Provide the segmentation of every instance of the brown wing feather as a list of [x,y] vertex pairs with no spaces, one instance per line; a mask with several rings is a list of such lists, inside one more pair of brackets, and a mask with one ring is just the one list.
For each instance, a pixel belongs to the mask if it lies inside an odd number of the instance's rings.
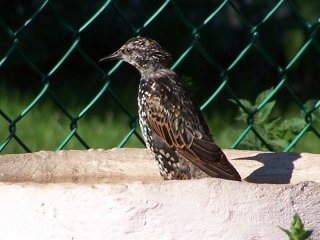
[[146,99],[147,120],[153,132],[180,156],[188,160],[210,176],[214,177],[218,177],[235,180],[241,180],[240,176],[234,167],[230,164],[222,151],[214,142],[212,138],[208,127],[203,117],[199,107],[192,101],[190,97],[185,91],[177,79],[177,75],[173,72],[167,70],[165,75],[159,74],[159,77],[155,78],[153,84],[156,84],[155,89],[157,89],[150,97]]
[[236,170],[228,161],[225,155],[221,149],[211,140],[210,142],[202,139],[193,138],[193,144],[188,148],[177,149],[178,153],[189,160],[206,173],[210,176],[215,177],[220,177],[233,180],[241,180],[240,176]]
[[[190,128],[190,123],[185,121],[187,119],[194,118],[198,116],[179,116],[179,114],[174,113],[177,118],[181,118],[180,123],[176,127],[170,120],[170,112],[166,109],[153,109],[152,113],[147,114],[147,119],[154,133],[166,142],[169,147],[173,147],[179,155],[190,161],[210,176],[215,177],[219,177],[234,180],[241,180],[240,176],[234,167],[230,164],[222,151],[213,141],[210,135],[208,135],[207,125],[202,127],[205,123],[201,115],[198,119],[199,126],[195,130]],[[185,114],[189,112],[185,111],[181,112]]]

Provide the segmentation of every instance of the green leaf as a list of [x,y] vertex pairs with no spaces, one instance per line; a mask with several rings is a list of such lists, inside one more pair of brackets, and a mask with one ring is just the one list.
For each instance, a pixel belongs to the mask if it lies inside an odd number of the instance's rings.
[[302,237],[304,237],[301,239],[308,239],[312,234],[313,230],[306,230]]
[[297,229],[301,230],[303,227],[303,225],[301,219],[297,213],[296,213],[293,218],[292,224],[291,225],[291,229]]
[[243,112],[241,113],[240,114],[240,115],[236,117],[236,120],[241,121],[246,123],[247,121],[248,114],[247,114]]
[[288,230],[280,227],[280,229],[286,233],[289,237],[290,240],[295,239],[292,233]]
[[293,218],[293,220],[291,224],[290,231],[286,229],[284,229],[280,227],[280,229],[286,233],[289,237],[290,240],[307,240],[311,235],[313,230],[309,229],[310,230],[304,229],[304,226],[298,214],[296,213]]
[[237,105],[238,105],[237,101],[236,101],[233,99],[229,98],[228,100],[232,103],[236,104]]
[[[251,102],[245,99],[239,99],[239,102],[245,107],[247,111],[251,112],[254,108],[254,107]],[[242,112],[246,113],[246,111],[240,106],[238,102],[233,99],[229,99],[229,101],[237,105],[238,107],[239,105],[239,111]]]
[[273,90],[273,87],[271,87],[271,88],[264,91],[260,93],[257,97],[255,101],[255,106],[257,106],[262,102],[270,95]]
[[274,109],[274,107],[276,103],[275,99],[274,101],[272,101],[268,103],[258,112],[257,117],[256,119],[257,123],[262,123],[267,122],[268,118],[269,119],[273,109]]
[[294,134],[297,134],[302,130],[306,123],[304,119],[297,117],[295,117],[288,120],[285,120],[282,125],[283,125],[284,129],[285,128],[289,131]]
[[[239,99],[240,102],[247,110],[248,111],[250,112],[253,111],[254,107],[251,102],[245,99]],[[242,110],[242,109],[240,106],[241,110]]]
[[274,129],[280,125],[280,121],[283,119],[281,117],[277,117],[277,118],[270,122],[271,123],[266,123],[265,125],[265,129],[270,131]]

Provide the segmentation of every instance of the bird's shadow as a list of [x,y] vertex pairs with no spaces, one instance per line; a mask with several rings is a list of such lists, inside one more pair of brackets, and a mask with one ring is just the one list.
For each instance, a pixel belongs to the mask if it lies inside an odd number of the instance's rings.
[[255,183],[264,183],[283,184],[290,183],[294,166],[293,162],[302,156],[298,153],[260,153],[254,156],[248,157],[237,158],[237,160],[243,159],[250,160],[254,160],[260,162],[265,165],[255,170],[248,176],[244,180]]

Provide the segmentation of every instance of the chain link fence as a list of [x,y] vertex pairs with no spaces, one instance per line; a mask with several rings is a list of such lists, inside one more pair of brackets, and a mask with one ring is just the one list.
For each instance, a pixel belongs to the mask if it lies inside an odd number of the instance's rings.
[[[319,57],[320,51],[319,37],[320,5],[315,1],[262,1],[258,4],[251,1],[214,1],[210,3],[202,3],[191,1],[128,1],[93,1],[89,3],[80,3],[76,1],[65,3],[47,0],[48,1],[34,1],[28,6],[19,1],[8,4],[2,3],[2,11],[0,19],[0,78],[9,86],[0,85],[4,89],[10,88],[21,93],[20,100],[28,91],[33,96],[24,100],[22,109],[12,110],[12,105],[0,101],[0,152],[4,152],[12,144],[20,146],[23,151],[30,152],[42,149],[60,150],[67,149],[70,142],[75,141],[84,148],[94,147],[86,137],[81,134],[81,122],[96,111],[101,113],[99,106],[108,110],[109,100],[113,107],[128,119],[128,130],[122,134],[117,146],[124,147],[130,139],[135,138],[143,143],[137,127],[137,115],[135,110],[127,106],[125,99],[133,100],[135,95],[126,93],[129,88],[137,92],[137,81],[130,78],[138,78],[137,74],[120,62],[110,63],[109,68],[98,63],[98,59],[112,52],[121,46],[128,38],[140,35],[155,38],[174,56],[171,68],[177,71],[184,79],[191,75],[191,81],[195,86],[202,84],[205,89],[200,98],[201,108],[205,113],[213,108],[224,111],[231,104],[237,104],[230,111],[242,114],[243,126],[229,147],[238,148],[251,137],[269,151],[291,151],[308,133],[313,135],[313,145],[320,147],[320,130],[317,121],[320,109]],[[29,139],[40,137],[36,134],[25,138],[22,133],[24,128],[35,129],[45,123],[35,122],[24,124],[31,112],[44,111],[39,106],[43,101],[51,103],[52,107],[67,119],[70,130],[63,130],[64,136],[59,135],[59,142],[53,147],[42,145],[34,147]],[[276,139],[280,148],[271,143],[268,131],[272,132],[271,126],[279,125],[279,119],[269,120],[270,129],[259,126],[259,121],[264,118],[273,110],[276,98],[284,110],[288,103],[301,111],[299,126],[286,142]],[[75,109],[71,109],[64,99],[78,91],[79,106]],[[254,104],[250,104],[251,99],[267,88],[270,89],[259,96]],[[67,92],[60,90],[68,83],[70,84]],[[47,124],[46,128],[60,128]],[[91,125],[93,136],[96,127]],[[126,88],[125,96],[120,92]],[[204,80],[196,83],[195,78]],[[309,86],[306,91],[300,87]],[[15,83],[9,84],[14,77]],[[0,94],[5,95],[4,90]]]

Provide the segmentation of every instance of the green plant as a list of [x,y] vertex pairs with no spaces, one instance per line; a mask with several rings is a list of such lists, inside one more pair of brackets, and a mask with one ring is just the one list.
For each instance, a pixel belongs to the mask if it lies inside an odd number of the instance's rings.
[[[297,134],[302,130],[306,123],[305,118],[305,112],[301,112],[300,116],[292,117],[285,119],[281,116],[274,114],[275,110],[276,100],[273,100],[265,104],[259,111],[255,112],[259,105],[270,95],[274,88],[270,88],[260,93],[252,104],[249,100],[243,99],[239,100],[245,109],[239,107],[239,115],[236,119],[247,124],[252,123],[254,130],[260,134],[260,135],[271,147],[273,151],[280,151],[287,147]],[[269,150],[254,132],[250,131],[238,147],[241,149]],[[304,105],[307,110],[309,110],[313,108],[317,102],[316,100],[309,100]],[[311,114],[314,120],[320,120],[320,115],[318,110]],[[237,104],[232,98],[230,101]]]
[[284,231],[289,237],[289,240],[308,240],[306,239],[312,240],[308,237],[310,237],[313,231],[312,229],[305,229],[300,217],[299,216],[297,213],[293,216],[293,222],[292,220],[290,230],[286,229],[280,227],[280,229]]

